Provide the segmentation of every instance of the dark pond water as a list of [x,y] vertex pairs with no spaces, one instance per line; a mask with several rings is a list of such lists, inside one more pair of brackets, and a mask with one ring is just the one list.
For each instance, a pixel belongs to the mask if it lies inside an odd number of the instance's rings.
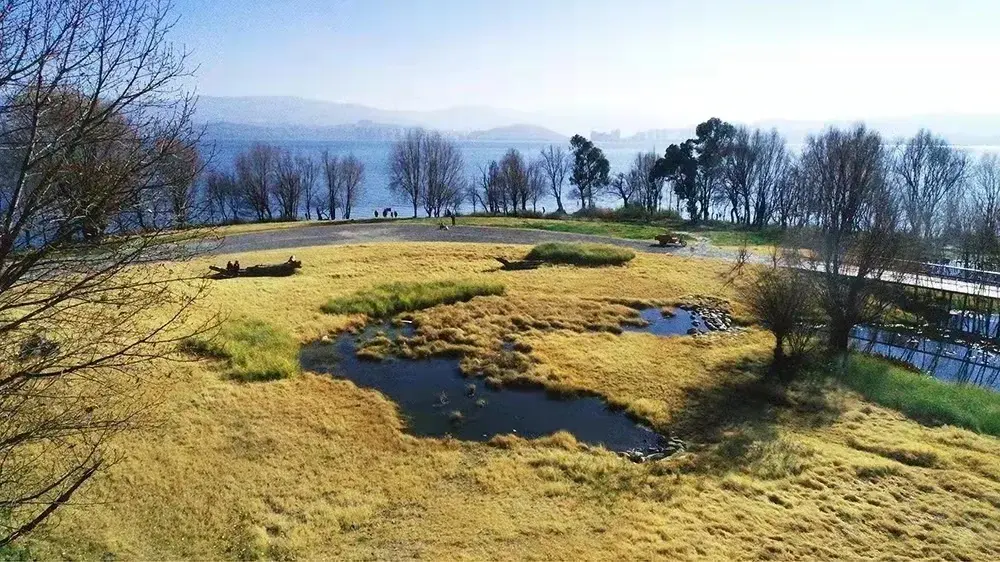
[[852,331],[851,345],[854,349],[905,362],[943,381],[961,384],[972,384],[1000,391],[1000,354],[979,344],[957,337],[944,341],[927,337],[915,331],[859,326]]
[[458,358],[436,358],[417,360],[392,359],[373,361],[359,359],[356,354],[358,337],[347,334],[329,343],[317,343],[306,346],[301,353],[303,368],[348,379],[359,386],[378,390],[397,404],[406,420],[407,429],[412,435],[433,437],[452,436],[462,440],[483,441],[500,434],[516,434],[530,439],[566,430],[580,441],[618,451],[659,445],[663,437],[648,428],[636,423],[621,411],[609,408],[605,402],[595,397],[557,398],[538,388],[490,388],[480,379],[463,377],[460,371]]
[[644,309],[640,311],[642,318],[648,322],[648,326],[626,326],[623,330],[633,332],[646,332],[661,336],[684,335],[692,328],[696,329],[699,333],[705,333],[709,331],[700,315],[683,309],[673,309],[673,315],[664,315],[658,307]]

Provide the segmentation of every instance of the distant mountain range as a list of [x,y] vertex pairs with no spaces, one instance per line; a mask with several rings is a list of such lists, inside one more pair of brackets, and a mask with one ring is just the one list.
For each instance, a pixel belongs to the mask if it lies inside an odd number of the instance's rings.
[[472,106],[425,112],[384,110],[356,104],[347,104],[288,97],[221,97],[201,96],[193,119],[206,127],[206,137],[210,140],[256,140],[273,142],[295,140],[392,140],[400,137],[407,127],[421,126],[442,131],[451,137],[485,141],[565,141],[568,137],[540,126],[525,124],[509,124],[527,115],[519,112]]
[[405,111],[385,110],[357,104],[332,102],[291,97],[250,96],[246,97],[224,97],[200,96],[194,118],[198,123],[212,123],[221,122],[245,125],[266,126],[332,127],[366,122],[407,127],[416,126],[464,132],[508,126],[513,123],[522,123],[534,121],[534,116],[528,113],[482,106],[464,106],[432,111]]
[[[406,128],[416,126],[440,130],[453,137],[481,141],[529,141],[564,142],[569,136],[555,131],[590,131],[590,127],[579,127],[586,119],[554,116],[481,106],[464,106],[432,111],[408,111],[386,110],[358,104],[329,102],[292,97],[269,97],[265,96],[227,97],[201,96],[193,119],[205,126],[208,139],[247,140],[391,140],[399,137]],[[895,118],[872,118],[865,122],[891,139],[912,135],[921,128],[928,128],[957,145],[1000,145],[1000,115],[967,115],[946,114]],[[850,126],[852,121],[812,121],[767,120],[750,124],[767,129],[776,128],[794,144],[802,143],[807,136],[829,126]],[[652,129],[623,137],[617,142],[660,146],[694,136],[694,124],[684,128]]]

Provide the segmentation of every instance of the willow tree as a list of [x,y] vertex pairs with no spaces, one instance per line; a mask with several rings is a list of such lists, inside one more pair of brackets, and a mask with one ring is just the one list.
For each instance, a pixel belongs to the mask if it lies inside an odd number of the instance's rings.
[[149,204],[171,200],[178,185],[189,186],[197,167],[177,162],[190,160],[198,139],[190,124],[193,100],[177,87],[185,74],[185,57],[167,41],[172,22],[167,4],[127,0],[11,0],[0,13],[0,277],[0,514],[0,546],[27,534],[75,495],[85,483],[116,460],[109,446],[120,433],[137,428],[155,397],[149,391],[150,363],[170,356],[184,332],[186,314],[202,286],[179,279],[169,263],[187,257],[195,244],[168,230],[176,221],[151,216]]

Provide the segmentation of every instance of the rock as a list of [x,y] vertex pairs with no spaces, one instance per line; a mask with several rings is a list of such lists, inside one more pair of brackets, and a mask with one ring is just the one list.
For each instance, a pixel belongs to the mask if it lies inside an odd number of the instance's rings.
[[699,333],[699,330],[696,328],[691,328],[687,330],[687,334],[690,335],[695,335]]

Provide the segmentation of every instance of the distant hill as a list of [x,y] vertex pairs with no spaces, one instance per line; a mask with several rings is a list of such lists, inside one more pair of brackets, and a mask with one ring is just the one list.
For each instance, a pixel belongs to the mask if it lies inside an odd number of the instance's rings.
[[[571,133],[624,126],[605,123],[616,119],[615,115],[591,116],[556,116],[471,105],[428,111],[406,111],[386,110],[358,104],[330,102],[293,97],[266,96],[228,97],[201,96],[193,119],[198,124],[209,124],[210,133],[218,138],[250,138],[280,140],[311,139],[352,140],[396,138],[400,129],[417,126],[446,131],[455,136],[483,140],[525,140],[562,141],[568,137],[553,130]],[[867,125],[880,131],[889,139],[912,135],[921,128],[927,128],[958,145],[1000,145],[1000,115],[941,114],[891,118],[866,118]],[[751,124],[765,129],[776,128],[794,144],[801,144],[807,135],[816,133],[828,126],[850,126],[853,121],[796,121],[774,119]],[[653,128],[623,137],[617,142],[651,144],[658,147],[694,136],[695,121],[689,127]],[[644,120],[631,117],[629,122],[656,124],[654,119]],[[592,118],[600,120],[596,127],[584,127]]]
[[200,96],[193,121],[201,124],[218,123],[265,126],[329,127],[367,122],[407,127],[418,126],[437,129],[467,132],[532,121],[531,115],[527,113],[481,106],[463,106],[431,111],[397,111],[380,109],[358,104],[340,103],[292,97],[268,96],[226,97]]
[[361,122],[352,124],[331,126],[306,126],[290,124],[272,124],[260,125],[223,122],[206,123],[204,141],[233,140],[271,142],[290,141],[386,141],[398,139],[405,132],[405,127],[369,122]]
[[466,135],[465,138],[469,140],[492,141],[539,141],[565,143],[569,137],[540,126],[524,124],[516,124],[482,131],[475,131]]

